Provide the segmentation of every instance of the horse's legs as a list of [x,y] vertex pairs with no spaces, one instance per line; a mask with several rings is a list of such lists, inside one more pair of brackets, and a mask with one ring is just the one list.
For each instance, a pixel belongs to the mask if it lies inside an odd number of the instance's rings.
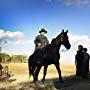
[[37,67],[35,71],[34,77],[34,81],[35,83],[38,79],[38,75],[40,71],[41,67],[42,66],[37,66]]
[[44,84],[46,74],[47,72],[48,65],[46,66],[44,66],[44,75],[42,81]]
[[55,64],[55,66],[58,72],[59,76],[60,83],[61,82],[63,82],[61,74],[61,71],[59,66],[59,62]]
[[32,66],[32,70],[31,70],[33,78],[33,80],[35,76],[35,72],[36,66]]

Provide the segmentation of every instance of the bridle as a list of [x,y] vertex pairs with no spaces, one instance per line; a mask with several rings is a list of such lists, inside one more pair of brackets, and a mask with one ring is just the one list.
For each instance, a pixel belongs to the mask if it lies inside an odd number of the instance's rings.
[[67,50],[68,49],[64,49],[60,50],[60,52],[66,52]]
[[[64,40],[64,35],[62,33],[60,36],[61,39],[60,39],[62,43]],[[64,49],[60,50],[60,52],[66,52],[67,50],[68,49]]]

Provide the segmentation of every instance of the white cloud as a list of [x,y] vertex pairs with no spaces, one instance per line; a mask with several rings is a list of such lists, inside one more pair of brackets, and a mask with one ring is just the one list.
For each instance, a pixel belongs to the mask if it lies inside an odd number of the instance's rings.
[[[6,31],[2,29],[0,29],[0,40],[2,40],[2,46],[13,46],[11,45],[17,46],[21,46],[29,44],[27,45],[33,45],[34,47],[34,40],[33,39],[29,40],[25,40],[24,37],[24,33],[23,33],[19,31],[15,32],[8,31],[4,32]],[[8,43],[3,43],[6,41]]]
[[64,3],[69,6],[73,5],[78,6],[90,6],[90,0],[44,0],[47,2],[51,2],[49,3],[53,2]]
[[76,46],[80,44],[84,46],[85,47],[90,48],[90,37],[87,35],[77,35],[69,34],[70,40],[73,47],[74,49],[75,47]]
[[31,45],[34,45],[34,40],[33,39],[31,40],[26,41]]
[[[0,29],[0,40],[2,41],[2,45],[6,44],[4,45],[11,45],[9,44],[13,45],[16,44],[16,45],[21,43],[22,45],[23,40],[22,39],[24,35],[23,33],[19,31],[15,32],[8,31],[4,32],[6,31],[2,29]],[[15,40],[15,41],[14,42],[14,40]]]
[[8,31],[5,33],[5,37],[8,38],[19,38],[23,37],[23,33],[21,32],[12,32]]
[[25,43],[26,42],[22,39],[17,40],[14,44],[15,45],[24,45]]
[[18,39],[16,43],[15,41],[15,45],[26,45],[24,44],[34,45],[34,40],[33,39],[29,40],[19,39],[19,41]]
[[5,38],[10,39],[19,38],[23,37],[23,33],[18,31],[17,32],[13,32],[7,31],[6,32],[2,29],[0,29],[0,39]]
[[90,0],[65,0],[65,3],[68,5],[73,5],[80,6],[85,5],[89,6],[90,4]]
[[3,38],[4,34],[4,30],[2,29],[0,29],[0,39]]

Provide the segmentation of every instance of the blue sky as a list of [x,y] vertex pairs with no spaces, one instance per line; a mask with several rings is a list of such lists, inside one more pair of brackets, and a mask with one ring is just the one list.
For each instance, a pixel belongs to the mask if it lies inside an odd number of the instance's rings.
[[[7,39],[7,42],[13,43],[18,41],[19,43],[24,41],[28,41],[21,45],[19,44],[20,45],[15,44],[17,45],[12,44],[6,45],[2,48],[3,50],[3,52],[13,53],[17,52],[21,54],[20,52],[23,52],[23,54],[27,54],[28,51],[28,54],[32,53],[32,52],[34,49],[33,39],[34,39],[37,34],[37,33],[40,29],[44,27],[48,31],[47,35],[49,39],[50,39],[58,34],[63,28],[65,29],[69,29],[69,33],[72,34],[71,36],[80,38],[82,40],[81,34],[82,36],[83,34],[84,40],[86,37],[89,41],[90,37],[89,38],[90,34],[90,0],[0,0],[0,29],[7,32],[8,31],[14,35],[16,33],[14,32],[19,32],[23,33],[23,37],[15,39]],[[20,33],[19,34],[22,36]],[[29,41],[30,39],[30,43]]]

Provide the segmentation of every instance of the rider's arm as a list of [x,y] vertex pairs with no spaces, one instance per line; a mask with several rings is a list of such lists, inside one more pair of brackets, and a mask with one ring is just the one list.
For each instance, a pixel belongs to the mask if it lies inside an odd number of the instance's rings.
[[40,38],[39,35],[37,36],[36,37],[34,41],[34,42],[37,46],[40,42]]
[[49,44],[49,41],[47,37],[45,37],[46,44]]

